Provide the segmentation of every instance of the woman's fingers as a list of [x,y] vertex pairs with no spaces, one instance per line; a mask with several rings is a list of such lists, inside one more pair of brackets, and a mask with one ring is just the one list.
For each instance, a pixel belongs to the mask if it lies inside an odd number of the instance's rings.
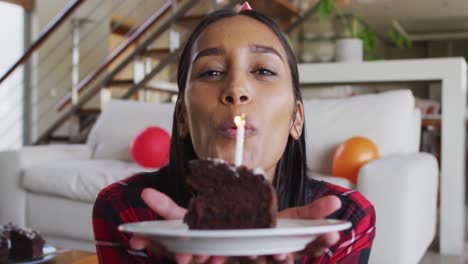
[[[252,263],[259,264],[265,264],[269,263],[267,259],[268,256],[257,256],[253,261]],[[241,263],[243,263],[242,260]]]
[[[291,208],[284,210],[279,213],[279,217],[286,218],[316,219],[320,219],[324,218],[337,210],[341,207],[341,202],[337,196],[325,196],[307,205],[300,207]],[[149,207],[157,214],[163,218],[168,219],[182,219],[186,213],[186,209],[179,206],[167,196],[160,192],[150,188],[145,188],[142,193],[142,198]],[[319,255],[324,253],[326,249],[335,244],[339,239],[339,232],[333,232],[321,236],[317,239],[309,244],[304,251],[305,254]],[[188,264],[193,260],[198,263],[202,263],[209,262],[215,264],[220,264],[225,262],[226,258],[222,257],[196,256],[194,257],[190,254],[176,254],[175,258],[178,264]],[[158,245],[143,237],[135,235],[131,238],[130,243],[131,248],[135,250],[141,250],[149,247],[161,253],[164,249]],[[272,257],[277,263],[294,263],[294,258],[293,254],[278,254]],[[254,263],[264,263],[267,259],[263,257],[256,258]]]
[[304,206],[298,207],[289,208],[279,212],[278,216],[281,218],[288,218],[311,219],[323,219],[337,210],[341,207],[341,202],[338,197],[333,195],[328,195],[330,196],[325,196],[314,201]]
[[205,255],[195,255],[193,258],[196,264],[197,263],[205,263],[210,257],[211,256]]
[[178,264],[188,264],[190,263],[192,259],[192,255],[190,254],[180,254],[180,253],[175,255],[175,260],[176,260]]
[[182,219],[186,213],[186,209],[179,206],[170,198],[164,194],[156,190],[149,188],[145,188],[142,192],[141,196],[145,203],[157,214],[163,218],[168,219]]
[[133,235],[129,241],[130,247],[134,250],[142,250],[148,247],[150,243],[151,242],[147,239],[143,237],[138,235]]
[[277,261],[281,261],[281,262],[286,260],[288,256],[288,254],[275,254],[277,255],[273,255],[274,260]]
[[[144,201],[156,214],[165,219],[182,219],[186,213],[186,209],[180,207],[170,198],[164,194],[156,190],[149,188],[145,188],[142,192],[141,196]],[[167,255],[169,254],[164,247],[142,236],[134,235],[129,241],[131,249],[137,250],[141,250],[145,249],[151,251],[157,255]],[[177,254],[175,257],[178,263],[189,263],[192,258],[192,254]]]
[[129,243],[131,249],[139,251],[142,250],[147,250],[153,252],[153,254],[160,256],[171,256],[171,254],[161,245],[151,240],[139,235],[135,235],[130,238]]
[[[341,206],[341,201],[337,196],[329,195],[318,199],[304,206],[285,209],[279,213],[279,217],[284,218],[311,219],[323,219],[338,210]],[[338,242],[340,236],[338,232],[332,232],[320,236],[305,247],[301,254],[317,256],[324,254],[326,250]],[[291,257],[294,261],[294,256],[290,253],[287,258],[283,263],[289,263]],[[278,257],[285,257],[280,254],[274,256],[275,261],[281,261]]]
[[211,264],[224,264],[226,260],[226,257],[218,256],[213,256],[212,258],[211,256],[210,263]]
[[[295,258],[294,254],[290,253],[284,253],[280,254],[276,254],[272,256],[257,256],[256,258],[248,257],[249,260],[253,262],[250,263],[261,264],[273,263],[278,264],[294,264]],[[243,262],[241,261],[241,263],[245,263]]]
[[303,252],[303,254],[307,255],[320,256],[324,254],[326,250],[335,244],[339,241],[340,236],[338,232],[332,232],[320,236],[315,240],[306,246],[306,247]]

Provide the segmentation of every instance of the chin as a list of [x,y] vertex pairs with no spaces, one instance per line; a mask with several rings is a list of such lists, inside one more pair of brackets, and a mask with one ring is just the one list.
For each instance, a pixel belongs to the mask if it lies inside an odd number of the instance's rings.
[[253,169],[257,168],[261,168],[263,169],[258,162],[258,161],[251,159],[247,159],[245,157],[242,163],[242,165],[243,165],[249,168]]
[[216,154],[209,156],[208,157],[208,158],[213,159],[221,159],[227,162],[227,163],[231,163],[234,164],[235,160],[234,156],[230,154],[224,153],[216,153]]

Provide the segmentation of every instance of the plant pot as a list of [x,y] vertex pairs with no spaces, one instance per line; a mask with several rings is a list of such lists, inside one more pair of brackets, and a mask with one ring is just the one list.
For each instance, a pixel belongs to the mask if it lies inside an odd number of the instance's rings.
[[338,39],[336,42],[335,54],[337,63],[338,62],[361,62],[363,59],[363,44],[361,39],[357,38],[345,38],[341,39]]

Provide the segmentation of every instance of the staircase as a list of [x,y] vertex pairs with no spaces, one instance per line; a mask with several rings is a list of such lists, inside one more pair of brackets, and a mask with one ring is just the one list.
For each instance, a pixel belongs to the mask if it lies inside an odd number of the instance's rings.
[[[43,32],[18,61],[0,78],[0,89],[6,84],[11,73],[21,67],[29,68],[28,77],[21,83],[17,85],[17,89],[24,89],[29,94],[30,99],[23,102],[31,111],[24,130],[33,131],[23,144],[68,143],[80,143],[86,141],[87,134],[106,102],[112,98],[156,102],[171,101],[175,99],[178,91],[176,83],[177,62],[184,43],[193,28],[205,14],[219,8],[234,8],[240,1],[231,0],[219,1],[201,1],[189,0],[155,1],[146,0],[124,1],[75,0],[69,2],[45,28]],[[250,4],[256,10],[276,18],[287,34],[303,21],[305,15],[311,15],[313,10],[309,10],[300,15],[296,7],[286,0],[250,0]],[[41,12],[38,5],[36,12]]]

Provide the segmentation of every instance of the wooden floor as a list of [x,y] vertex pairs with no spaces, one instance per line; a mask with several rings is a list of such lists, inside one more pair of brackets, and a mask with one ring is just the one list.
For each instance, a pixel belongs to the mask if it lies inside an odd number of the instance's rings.
[[59,250],[59,251],[56,257],[47,263],[48,264],[98,264],[98,261],[95,253],[81,251],[71,250]]

